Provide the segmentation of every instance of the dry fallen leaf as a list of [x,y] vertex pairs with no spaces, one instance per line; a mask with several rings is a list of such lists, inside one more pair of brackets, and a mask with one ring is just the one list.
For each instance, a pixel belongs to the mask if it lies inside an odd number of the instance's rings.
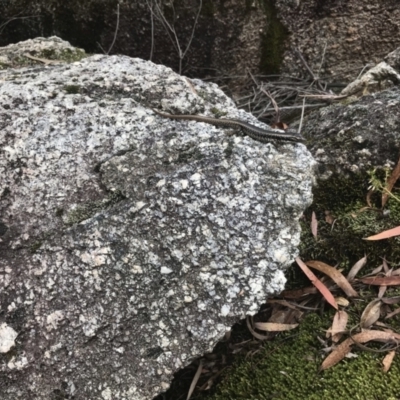
[[342,297],[338,296],[340,297],[335,297],[335,299],[338,305],[344,307],[348,307],[350,303],[346,298]]
[[317,239],[318,225],[318,223],[315,212],[313,210],[311,220],[311,230],[313,235],[315,239]]
[[393,304],[398,304],[400,301],[400,296],[395,296],[397,297],[386,298],[382,298],[381,301],[386,304],[392,305]]
[[373,276],[371,277],[366,277],[358,279],[361,282],[368,285],[380,285],[393,286],[400,285],[400,276],[379,277]]
[[383,372],[388,372],[388,371],[390,368],[396,352],[394,351],[395,350],[391,351],[386,355],[382,361],[383,367]]
[[365,238],[364,240],[380,240],[385,239],[396,236],[400,235],[400,226],[397,226],[397,227],[381,232],[378,234]]
[[330,277],[346,294],[347,296],[352,297],[357,297],[358,293],[353,289],[351,285],[341,272],[340,272],[335,268],[324,263],[319,261],[307,261],[306,263],[307,265],[324,273]]
[[362,332],[357,334],[352,337],[347,339],[341,343],[326,357],[321,366],[320,371],[325,370],[335,365],[341,361],[350,351],[353,344],[358,343],[365,343],[369,341],[393,342],[397,343],[400,339],[400,335],[393,332],[385,332],[373,330],[366,330]]
[[353,266],[349,272],[347,276],[347,280],[350,282],[354,279],[357,274],[366,264],[367,260],[367,256],[365,254],[365,256],[356,262]]
[[372,325],[379,319],[380,315],[380,308],[382,303],[379,299],[375,299],[369,303],[364,310],[361,316],[360,321],[360,327],[364,329],[367,329]]
[[258,333],[254,331],[253,326],[252,319],[251,317],[247,317],[246,320],[246,324],[250,332],[256,339],[261,340],[265,340],[270,339],[270,336],[265,336]]
[[323,296],[328,302],[330,304],[336,309],[338,309],[338,306],[332,294],[329,290],[314,274],[307,266],[299,257],[296,257],[296,261],[299,266],[307,276],[313,284],[320,292]]
[[290,299],[299,300],[300,298],[308,295],[317,293],[317,290],[315,286],[311,286],[311,287],[302,288],[300,289],[286,290],[281,293],[281,296],[285,298]]
[[397,308],[397,309],[390,313],[386,315],[385,319],[389,319],[394,316],[400,313],[400,308]]
[[254,327],[260,330],[261,330],[269,332],[277,332],[291,330],[296,328],[299,324],[286,324],[270,322],[255,322]]
[[331,328],[327,331],[327,337],[328,337],[332,336],[332,340],[335,344],[336,343],[340,340],[346,328],[348,320],[348,315],[345,311],[341,310],[339,310],[335,314]]

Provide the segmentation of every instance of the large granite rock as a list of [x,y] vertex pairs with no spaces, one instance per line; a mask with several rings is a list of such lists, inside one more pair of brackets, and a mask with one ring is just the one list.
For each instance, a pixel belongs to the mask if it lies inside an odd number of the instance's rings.
[[150,399],[167,388],[174,372],[213,347],[233,323],[246,315],[255,313],[268,296],[280,292],[285,284],[284,271],[297,254],[300,230],[298,220],[311,201],[313,159],[303,144],[277,142],[265,144],[206,124],[168,120],[156,115],[150,108],[160,107],[171,112],[212,114],[219,112],[257,124],[253,117],[237,109],[216,85],[185,79],[165,67],[129,57],[92,56],[76,63],[0,70],[0,350],[2,354],[0,396],[4,400],[29,399],[44,400],[64,398],[85,399]]

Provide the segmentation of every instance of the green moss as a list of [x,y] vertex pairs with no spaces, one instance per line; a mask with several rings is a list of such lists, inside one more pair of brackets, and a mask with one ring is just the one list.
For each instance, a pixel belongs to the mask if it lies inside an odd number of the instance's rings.
[[[366,200],[369,184],[369,175],[354,175],[346,178],[335,175],[328,180],[321,182],[314,189],[314,203],[305,214],[305,219],[301,221],[302,229],[300,251],[302,259],[316,259],[333,264],[339,263],[340,267],[347,269],[365,254],[368,254],[369,264],[369,269],[373,269],[381,262],[381,258],[385,257],[389,260],[400,259],[400,238],[395,238],[379,241],[366,241],[365,238],[384,230],[400,225],[400,204],[396,199],[390,198],[383,212],[380,208],[381,193],[374,194],[371,198],[373,208],[368,208]],[[318,224],[318,238],[316,241],[311,233],[310,224],[312,211],[316,213]],[[329,223],[325,220],[327,212],[333,220],[333,223]]]
[[261,71],[266,74],[279,74],[281,65],[283,60],[284,46],[287,36],[288,38],[289,33],[285,26],[281,22],[278,18],[274,2],[271,0],[263,0],[261,3],[268,18],[268,23],[265,34],[263,34],[262,40]]
[[218,118],[223,117],[227,115],[227,112],[222,111],[219,109],[215,107],[211,108],[210,110],[215,116],[216,117]]
[[85,220],[90,218],[97,213],[117,203],[125,198],[120,191],[116,191],[111,193],[106,199],[85,204],[81,206],[76,208],[70,212],[66,219],[66,225],[71,226],[79,223]]
[[80,91],[80,86],[78,85],[66,85],[62,88],[69,94],[78,94]]
[[38,249],[42,246],[43,242],[38,240],[39,241],[37,241],[30,246],[30,251],[32,254],[36,253]]
[[325,337],[325,330],[329,328],[331,321],[332,313],[326,313],[323,318],[315,314],[309,314],[302,322],[297,330],[286,333],[273,341],[267,342],[262,350],[257,355],[250,359],[241,358],[233,368],[225,371],[222,381],[214,394],[208,396],[204,395],[200,399],[217,400],[265,400],[269,399],[296,400],[312,400],[329,399],[333,400],[354,399],[382,399],[398,398],[400,391],[400,382],[398,378],[400,371],[400,360],[395,358],[389,373],[382,373],[380,363],[384,355],[353,349],[353,353],[357,353],[358,357],[344,360],[334,367],[323,372],[318,372],[324,356],[321,350],[322,346],[317,337]]

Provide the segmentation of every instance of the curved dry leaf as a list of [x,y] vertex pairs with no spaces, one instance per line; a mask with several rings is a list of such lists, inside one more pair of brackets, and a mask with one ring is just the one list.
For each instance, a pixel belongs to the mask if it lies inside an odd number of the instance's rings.
[[400,226],[397,226],[397,227],[381,232],[378,234],[366,238],[363,240],[380,240],[385,239],[396,236],[400,235]]
[[296,262],[313,284],[320,292],[327,301],[330,304],[336,309],[338,309],[338,306],[334,297],[327,287],[321,282],[307,266],[299,257],[296,257]]
[[275,332],[291,330],[296,328],[299,324],[288,324],[269,322],[255,322],[254,327],[260,330],[266,331],[269,332]]
[[311,220],[311,229],[312,235],[313,235],[315,239],[317,239],[318,225],[318,223],[315,212],[313,210]]
[[361,282],[368,285],[382,285],[391,286],[400,285],[400,276],[377,277],[375,276],[373,277],[368,277],[357,279]]
[[375,299],[369,303],[364,310],[361,316],[360,321],[360,327],[364,329],[367,329],[372,325],[379,319],[380,315],[380,308],[382,303],[379,299]]
[[247,317],[246,320],[246,324],[249,330],[253,336],[257,339],[261,340],[265,340],[270,339],[270,336],[265,336],[258,333],[254,331],[253,327],[252,326],[252,321],[250,317]]
[[386,298],[382,298],[381,301],[386,304],[393,305],[391,304],[396,304],[400,302],[400,296],[395,296],[397,297]]
[[355,335],[351,338],[347,339],[340,344],[326,357],[321,366],[320,371],[325,370],[335,365],[341,361],[350,351],[352,345],[356,342],[361,343],[365,343],[369,341],[396,342],[400,340],[400,335],[393,332],[386,332],[371,330],[366,330],[362,332]]
[[400,313],[400,308],[397,308],[397,309],[390,313],[385,316],[385,319],[389,319],[396,315]]
[[383,372],[388,372],[388,371],[390,368],[396,352],[394,351],[395,350],[391,351],[386,355],[382,361],[383,367]]
[[331,327],[327,332],[327,337],[332,336],[332,340],[335,344],[336,343],[341,339],[343,333],[346,329],[347,324],[348,320],[348,315],[345,311],[341,310],[337,311],[334,317],[333,322]]
[[347,276],[347,280],[350,282],[354,279],[357,274],[366,264],[367,260],[367,256],[365,254],[365,256],[356,262],[350,270]]
[[346,298],[339,296],[340,297],[335,297],[335,299],[338,305],[344,307],[348,307],[350,303]]
[[351,285],[341,272],[340,272],[335,268],[324,263],[319,261],[309,261],[305,263],[309,266],[322,272],[328,276],[345,292],[347,296],[352,297],[357,297],[358,293],[353,289]]

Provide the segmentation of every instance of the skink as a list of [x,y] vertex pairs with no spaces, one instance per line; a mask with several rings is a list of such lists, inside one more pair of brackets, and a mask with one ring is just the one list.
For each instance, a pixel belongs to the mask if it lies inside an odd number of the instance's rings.
[[157,110],[153,109],[154,112],[162,117],[180,120],[190,120],[207,123],[213,125],[240,129],[250,137],[260,142],[266,143],[273,139],[279,140],[300,142],[305,140],[301,134],[294,131],[274,130],[261,128],[240,120],[234,119],[224,119],[214,118],[197,115],[179,115],[164,113]]

